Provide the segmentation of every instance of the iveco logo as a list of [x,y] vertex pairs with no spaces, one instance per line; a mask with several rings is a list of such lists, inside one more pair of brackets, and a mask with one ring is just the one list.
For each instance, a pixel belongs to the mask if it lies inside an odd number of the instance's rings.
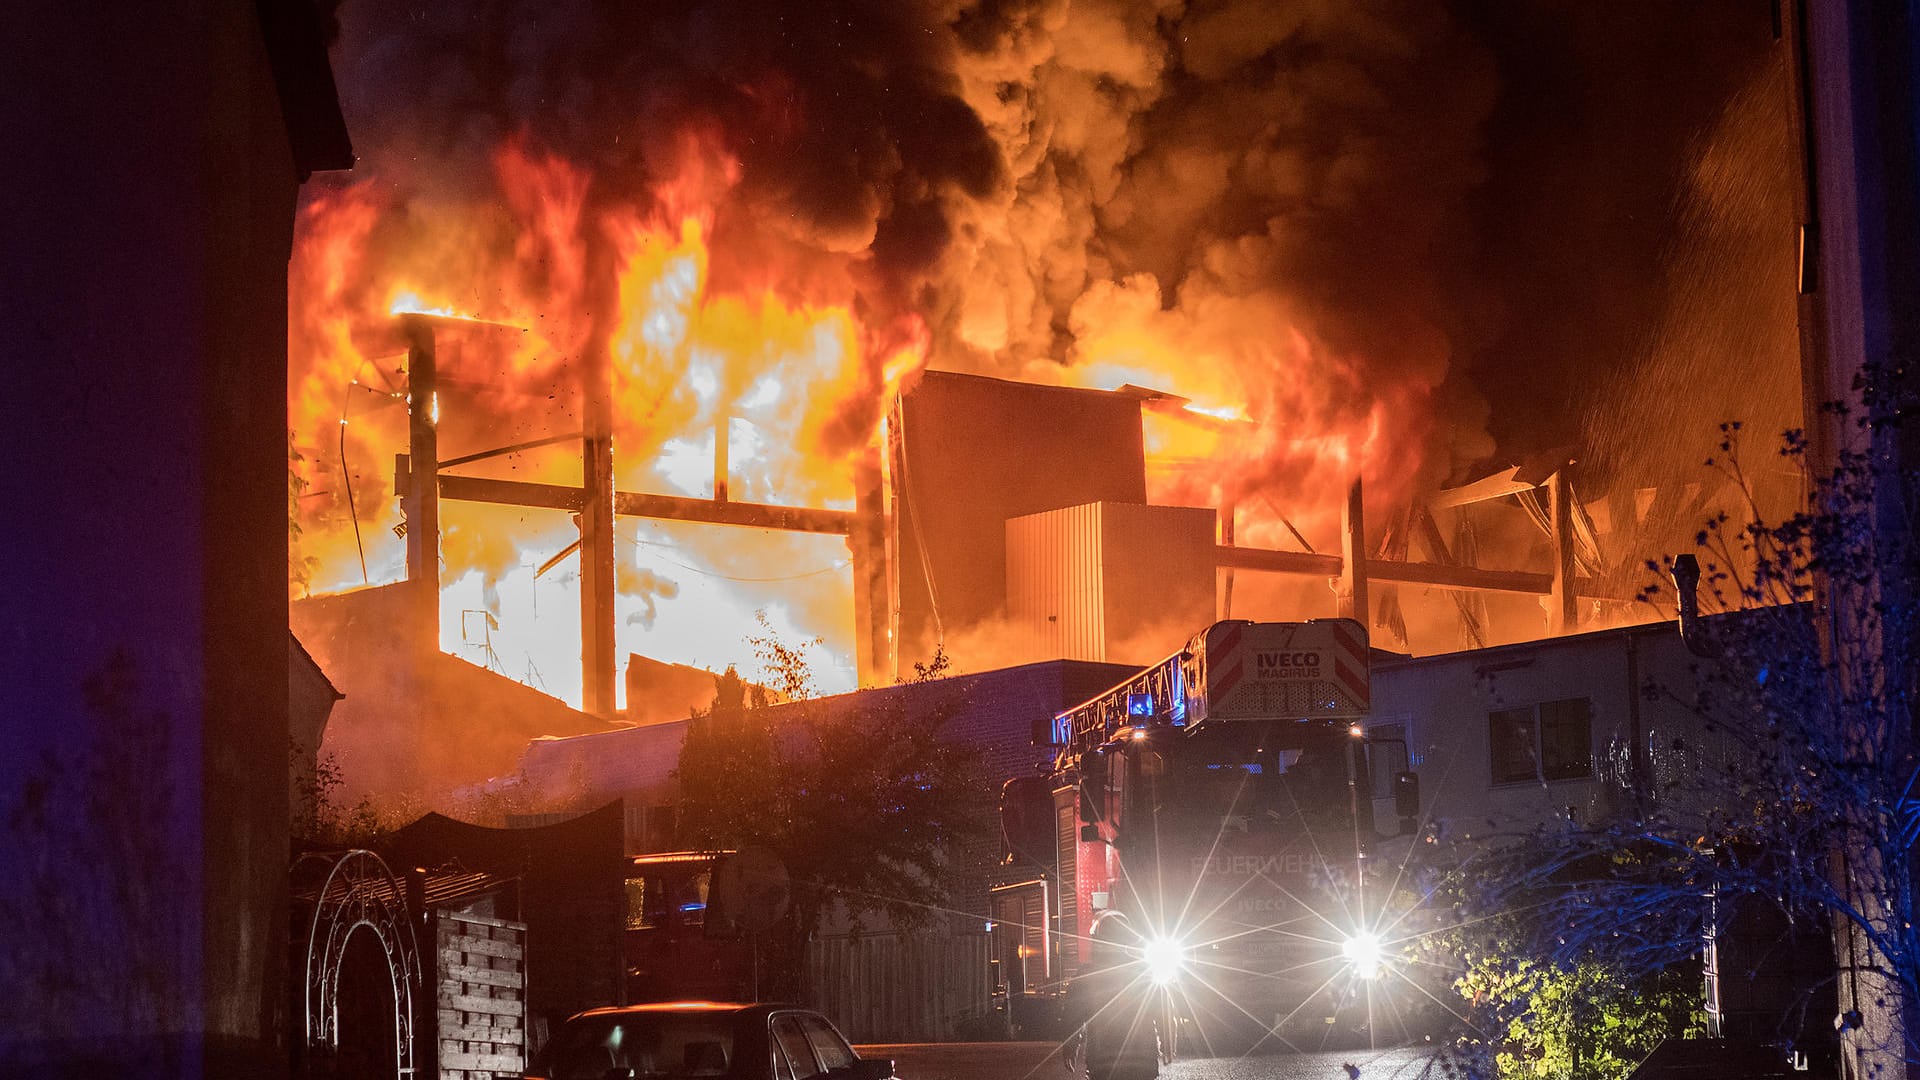
[[1280,667],[1318,667],[1321,662],[1321,656],[1318,652],[1308,651],[1306,652],[1261,652],[1257,654],[1256,665],[1258,669],[1264,669]]
[[1255,654],[1255,677],[1261,679],[1299,680],[1319,678],[1322,658],[1318,651],[1262,651]]

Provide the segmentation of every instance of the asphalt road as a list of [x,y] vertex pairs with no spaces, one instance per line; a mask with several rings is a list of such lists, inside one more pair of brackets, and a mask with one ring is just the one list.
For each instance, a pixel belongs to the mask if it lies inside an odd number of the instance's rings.
[[[1435,1061],[1430,1047],[1399,1050],[1285,1054],[1238,1059],[1190,1059],[1175,1062],[1161,1071],[1162,1080],[1350,1080],[1349,1066],[1357,1067],[1362,1080],[1448,1080],[1451,1074]],[[865,1046],[857,1048],[862,1057],[888,1057],[895,1060],[897,1074],[905,1080],[1082,1080],[1080,1074],[1069,1072],[1061,1063],[1054,1043],[956,1043]]]

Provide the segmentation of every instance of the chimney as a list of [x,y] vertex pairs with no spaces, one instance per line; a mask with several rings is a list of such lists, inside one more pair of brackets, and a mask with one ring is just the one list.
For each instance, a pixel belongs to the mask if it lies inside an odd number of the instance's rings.
[[1713,657],[1719,654],[1718,645],[1707,638],[1700,621],[1697,593],[1701,572],[1697,557],[1690,553],[1677,555],[1672,561],[1671,574],[1677,596],[1679,632],[1691,652],[1700,657]]

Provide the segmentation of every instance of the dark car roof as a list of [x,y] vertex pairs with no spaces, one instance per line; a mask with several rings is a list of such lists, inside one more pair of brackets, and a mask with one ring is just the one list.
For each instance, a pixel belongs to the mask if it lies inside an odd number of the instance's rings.
[[[738,1039],[744,1040],[745,1052],[731,1063],[727,1076],[739,1076],[749,1067],[741,1063],[767,1055],[770,1042],[768,1018],[776,1013],[795,1012],[819,1018],[837,1031],[837,1027],[816,1009],[796,1004],[772,1002],[753,1003],[693,1001],[678,1001],[591,1009],[576,1015],[554,1029],[556,1038],[540,1050],[538,1059],[546,1060],[560,1030],[574,1024],[593,1024],[602,1019],[617,1023],[622,1018],[683,1015],[712,1015],[724,1017]],[[766,1075],[756,1070],[751,1075],[760,1076]]]

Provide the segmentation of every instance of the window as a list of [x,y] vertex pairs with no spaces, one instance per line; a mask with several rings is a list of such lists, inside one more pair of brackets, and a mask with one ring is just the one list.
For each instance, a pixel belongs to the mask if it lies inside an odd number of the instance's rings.
[[701,870],[690,877],[672,880],[673,905],[677,913],[679,926],[698,927],[703,925],[710,891],[711,871]]
[[1586,778],[1592,775],[1591,730],[1591,703],[1586,699],[1566,699],[1489,713],[1490,778],[1494,784]]
[[1492,782],[1497,784],[1532,780],[1536,778],[1536,739],[1534,709],[1529,708],[1494,711],[1489,718],[1489,741]]
[[822,1067],[829,1071],[851,1066],[856,1058],[850,1047],[830,1025],[820,1018],[808,1016],[801,1019],[801,1025]]
[[1415,763],[1412,757],[1409,734],[1409,724],[1404,721],[1368,723],[1366,727],[1368,765],[1371,778],[1371,794],[1376,799],[1389,799],[1395,796],[1395,777],[1398,773],[1412,770]]
[[710,892],[711,870],[701,869],[689,872],[683,868],[669,867],[666,873],[655,873],[626,878],[625,883],[627,913],[625,926],[629,930],[647,930],[678,927],[697,928],[703,925]]
[[770,1041],[769,1049],[773,1060],[773,1074],[774,1080],[794,1080],[793,1069],[787,1060],[784,1052],[776,1041]]
[[777,1072],[782,1077],[791,1076],[796,1080],[804,1080],[821,1075],[824,1071],[816,1062],[805,1034],[801,1029],[797,1017],[783,1014],[773,1020],[773,1027]]
[[718,1077],[726,1075],[734,1046],[732,1015],[723,1012],[691,1013],[666,1011],[639,1015],[578,1017],[562,1025],[536,1059],[532,1072],[560,1080],[603,1080],[611,1071],[624,1075],[688,1077]]
[[626,878],[625,885],[627,905],[626,928],[630,930],[654,929],[665,923],[665,904],[660,878],[642,876]]
[[1587,699],[1568,699],[1544,703],[1539,706],[1541,750],[1540,758],[1545,777],[1550,780],[1589,777],[1593,771],[1591,744],[1591,705]]

